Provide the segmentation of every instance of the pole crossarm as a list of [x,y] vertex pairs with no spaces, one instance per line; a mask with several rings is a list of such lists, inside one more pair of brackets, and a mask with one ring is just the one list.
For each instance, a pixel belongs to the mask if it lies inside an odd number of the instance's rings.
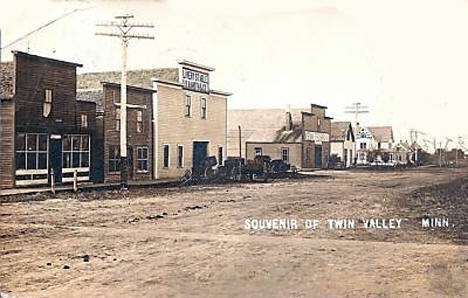
[[118,33],[112,32],[96,32],[95,35],[103,36],[116,37],[121,40],[122,58],[122,67],[120,89],[120,95],[121,97],[119,106],[120,108],[120,155],[121,159],[120,168],[120,180],[122,189],[126,189],[128,180],[127,143],[127,108],[135,108],[136,106],[127,103],[127,53],[128,43],[130,39],[154,39],[154,36],[135,33],[129,33],[134,28],[154,28],[154,26],[150,24],[136,23],[129,23],[128,19],[135,17],[129,13],[125,15],[114,17],[120,21],[113,21],[106,23],[102,23],[96,24],[96,26],[103,27],[112,27],[118,30]]

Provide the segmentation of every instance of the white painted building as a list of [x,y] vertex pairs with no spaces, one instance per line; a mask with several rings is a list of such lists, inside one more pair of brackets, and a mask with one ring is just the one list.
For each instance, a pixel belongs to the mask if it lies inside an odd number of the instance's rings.
[[351,123],[352,122],[331,122],[331,128],[330,143],[331,147],[330,152],[330,156],[336,155],[343,164],[344,167],[347,168],[354,164],[354,159],[356,154],[355,145],[355,138]]

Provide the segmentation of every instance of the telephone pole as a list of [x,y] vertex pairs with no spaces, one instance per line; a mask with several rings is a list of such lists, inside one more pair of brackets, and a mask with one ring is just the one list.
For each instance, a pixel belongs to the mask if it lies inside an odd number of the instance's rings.
[[345,107],[345,113],[351,113],[355,115],[355,124],[356,128],[358,124],[358,115],[364,113],[368,113],[369,111],[367,106],[361,106],[363,105],[359,102],[356,102],[351,105],[352,106]]
[[102,32],[95,33],[96,35],[117,37],[121,40],[122,60],[122,65],[120,93],[121,97],[120,102],[120,160],[120,173],[121,189],[127,189],[128,185],[128,171],[127,148],[127,50],[130,39],[154,39],[154,36],[138,34],[130,34],[130,31],[134,28],[154,28],[154,25],[148,24],[131,23],[128,21],[135,16],[128,14],[124,15],[115,16],[116,21],[103,24],[97,24],[97,26],[110,27],[118,29],[117,33],[100,33]]

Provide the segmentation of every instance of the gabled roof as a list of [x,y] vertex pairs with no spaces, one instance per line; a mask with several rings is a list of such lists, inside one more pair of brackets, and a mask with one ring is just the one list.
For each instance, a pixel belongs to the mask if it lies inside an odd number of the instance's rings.
[[10,99],[13,97],[14,93],[14,86],[15,72],[14,63],[12,62],[3,62],[5,63],[0,63],[0,99]]
[[[153,88],[152,78],[156,78],[172,82],[178,83],[179,79],[179,72],[178,68],[160,68],[158,69],[149,69],[131,70],[127,71],[127,85],[144,88]],[[79,74],[77,77],[77,89],[97,89],[101,88],[101,82],[117,83],[121,82],[121,71],[109,71],[107,72],[96,72]]]
[[332,122],[331,125],[331,130],[330,141],[345,141],[347,136],[348,131],[350,130],[353,135],[352,138],[354,141],[354,134],[352,130],[351,122],[347,121],[342,121],[338,122]]
[[367,128],[370,132],[375,140],[378,142],[393,142],[394,138],[393,137],[393,131],[391,126],[380,126],[378,127],[367,127]]

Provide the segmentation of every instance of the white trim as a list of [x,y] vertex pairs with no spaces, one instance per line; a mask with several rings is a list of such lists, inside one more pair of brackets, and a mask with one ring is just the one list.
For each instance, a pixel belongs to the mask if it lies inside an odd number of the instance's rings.
[[[177,144],[177,167],[180,168],[184,168],[185,166],[185,146],[180,144]],[[182,162],[181,166],[179,166],[179,147],[182,147]]]
[[48,184],[48,179],[37,179],[33,180],[16,180],[15,183],[16,186],[22,186],[35,185]]
[[77,168],[62,168],[62,173],[73,173],[75,170],[80,173],[87,172],[91,171],[90,170],[90,167],[81,167]]
[[48,174],[48,169],[31,169],[29,170],[25,169],[15,170],[15,175],[33,175]]
[[159,119],[158,110],[158,95],[157,82],[153,80],[153,89],[157,91],[152,94],[152,109],[153,141],[153,149],[152,147],[153,154],[152,159],[153,157],[153,178],[158,180],[159,176],[159,142],[158,123]]
[[[74,180],[74,178],[72,177],[62,177],[62,183],[73,182]],[[90,177],[88,176],[78,176],[77,179],[77,181],[89,181],[90,179]]]

